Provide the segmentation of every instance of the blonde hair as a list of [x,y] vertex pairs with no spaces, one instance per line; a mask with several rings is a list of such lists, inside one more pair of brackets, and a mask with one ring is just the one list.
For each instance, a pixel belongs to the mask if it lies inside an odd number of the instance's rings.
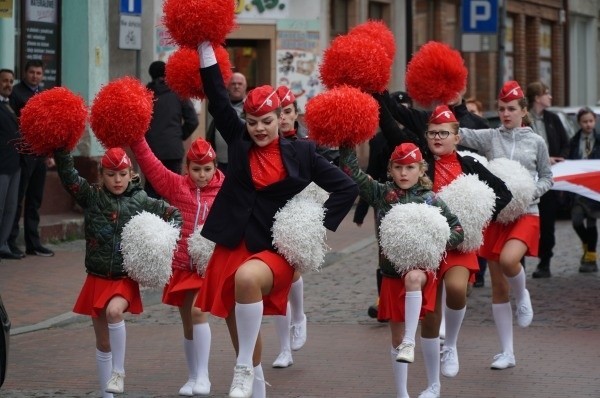
[[[422,186],[426,189],[431,190],[433,186],[433,183],[427,174],[428,167],[428,163],[424,160],[418,161],[419,165],[419,169],[423,172],[423,175],[418,178],[418,184]],[[391,176],[389,171],[393,162],[394,161],[390,160],[388,162],[388,180]]]

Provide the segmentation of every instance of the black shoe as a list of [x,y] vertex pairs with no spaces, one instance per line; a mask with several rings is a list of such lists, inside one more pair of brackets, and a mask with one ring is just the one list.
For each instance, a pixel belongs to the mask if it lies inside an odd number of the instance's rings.
[[26,252],[29,255],[35,255],[43,257],[50,257],[54,256],[54,252],[53,251],[42,246],[40,246],[34,249],[27,249]]
[[21,258],[23,258],[25,257],[25,253],[19,249],[16,245],[9,243],[8,245],[11,252],[14,254],[21,256]]
[[551,277],[551,273],[549,269],[545,268],[538,268],[537,270],[532,273],[532,277],[537,279],[540,278],[549,278]]
[[485,281],[484,277],[479,277],[477,274],[476,276],[474,284],[473,282],[473,287],[476,288],[484,287],[485,285]]
[[25,256],[21,256],[17,254],[10,252],[0,252],[0,257],[4,259],[8,259],[19,260],[23,258]]
[[579,269],[579,272],[584,273],[598,272],[598,267],[596,263],[592,263],[588,262],[581,265]]

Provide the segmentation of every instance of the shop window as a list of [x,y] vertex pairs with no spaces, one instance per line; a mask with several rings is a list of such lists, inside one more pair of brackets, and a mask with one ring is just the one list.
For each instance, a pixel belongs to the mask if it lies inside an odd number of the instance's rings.
[[330,0],[330,30],[332,39],[339,35],[347,33],[349,26],[349,20],[350,0]]
[[368,6],[368,18],[375,20],[380,20],[384,22],[390,27],[390,1],[369,1]]
[[540,59],[539,68],[540,68],[539,72],[540,80],[549,87],[552,87],[552,63],[551,59],[552,53],[552,26],[548,23],[541,23],[540,28],[540,40],[539,55]]

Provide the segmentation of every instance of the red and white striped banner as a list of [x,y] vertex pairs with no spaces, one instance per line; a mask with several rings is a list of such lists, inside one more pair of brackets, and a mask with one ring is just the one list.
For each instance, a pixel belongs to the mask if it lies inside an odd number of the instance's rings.
[[600,160],[565,160],[552,166],[554,185],[551,189],[572,192],[600,202]]

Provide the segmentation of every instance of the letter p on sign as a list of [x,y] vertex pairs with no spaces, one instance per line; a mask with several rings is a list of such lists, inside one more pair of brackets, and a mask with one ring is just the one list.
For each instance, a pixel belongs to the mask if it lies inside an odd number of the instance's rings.
[[489,34],[493,34],[497,33],[498,27],[498,0],[462,0],[462,29],[463,33]]

